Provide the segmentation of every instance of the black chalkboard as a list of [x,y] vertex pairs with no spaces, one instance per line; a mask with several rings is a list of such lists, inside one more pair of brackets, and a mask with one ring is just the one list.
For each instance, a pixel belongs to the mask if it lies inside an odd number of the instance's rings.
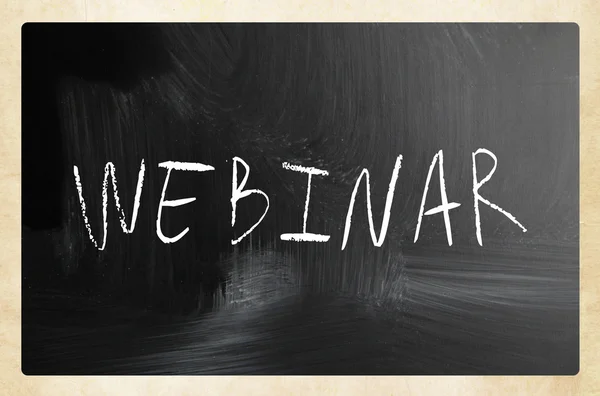
[[22,209],[23,373],[36,375],[123,374],[512,374],[574,375],[579,371],[579,34],[577,24],[50,24],[28,23],[22,27]]

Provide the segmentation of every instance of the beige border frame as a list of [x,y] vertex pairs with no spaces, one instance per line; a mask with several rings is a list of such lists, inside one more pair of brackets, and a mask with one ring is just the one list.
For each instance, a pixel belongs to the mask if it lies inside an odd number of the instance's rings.
[[[2,257],[0,268],[2,287],[0,294],[0,394],[87,395],[104,394],[239,394],[248,395],[325,393],[331,395],[375,394],[466,395],[518,394],[537,395],[587,395],[600,394],[600,371],[596,352],[600,344],[594,332],[600,321],[600,267],[593,267],[600,257],[600,207],[600,189],[596,181],[600,179],[599,140],[595,132],[600,123],[600,71],[600,44],[597,39],[600,8],[594,0],[556,0],[543,2],[530,0],[456,0],[444,3],[434,0],[346,0],[336,2],[332,0],[264,0],[257,2],[238,0],[187,0],[182,2],[149,0],[3,0],[0,28],[0,70],[3,84],[0,93],[2,127],[0,145],[0,196],[2,200],[0,238]],[[576,22],[580,25],[581,49],[581,328],[581,372],[573,377],[25,377],[20,370],[20,81],[20,27],[26,21],[192,21],[200,21],[433,21]]]

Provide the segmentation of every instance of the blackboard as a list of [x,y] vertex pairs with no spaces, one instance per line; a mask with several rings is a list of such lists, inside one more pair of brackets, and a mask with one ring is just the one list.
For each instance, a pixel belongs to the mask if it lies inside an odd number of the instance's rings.
[[573,24],[33,24],[23,25],[22,84],[22,249],[23,373],[30,374],[512,374],[573,375],[579,368],[579,30]]

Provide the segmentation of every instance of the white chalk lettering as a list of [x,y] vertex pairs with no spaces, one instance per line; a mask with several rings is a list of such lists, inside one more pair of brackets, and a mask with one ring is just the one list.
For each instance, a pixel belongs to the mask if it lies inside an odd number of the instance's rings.
[[327,171],[318,169],[311,167],[305,167],[297,165],[292,165],[286,162],[281,165],[285,169],[308,174],[308,183],[303,219],[303,226],[302,233],[287,233],[281,235],[281,240],[288,241],[294,241],[299,242],[303,241],[314,242],[326,242],[330,239],[329,235],[316,234],[312,233],[307,233],[307,221],[310,198],[312,175],[326,176],[329,174]]
[[172,170],[202,172],[214,170],[212,166],[196,163],[167,161],[165,162],[159,163],[158,167],[167,169],[167,172],[164,183],[158,208],[158,211],[156,223],[156,231],[157,235],[162,242],[166,244],[170,243],[174,243],[178,241],[189,232],[189,227],[187,227],[180,233],[174,237],[169,238],[164,235],[162,231],[161,225],[162,211],[163,207],[175,207],[180,206],[194,202],[197,198],[187,198],[175,200],[165,200],[165,196]]
[[108,177],[111,176],[113,193],[115,202],[115,206],[118,212],[121,226],[124,233],[129,234],[134,231],[139,210],[145,170],[144,160],[142,158],[139,172],[131,223],[128,230],[124,211],[121,206],[118,191],[114,163],[108,162],[105,167],[102,192],[103,208],[102,206],[103,220],[103,238],[102,245],[98,247],[98,244],[94,238],[86,211],[86,204],[83,195],[82,186],[78,167],[74,165],[73,170],[84,222],[86,228],[90,239],[96,248],[100,250],[104,250],[106,245],[107,237],[107,228],[108,224],[107,217],[108,195]]
[[[481,148],[472,154],[473,170],[473,188],[476,231],[478,243],[482,246],[481,225],[479,206],[479,201],[480,201],[503,214],[522,229],[523,232],[527,232],[526,228],[521,223],[517,221],[515,217],[498,206],[483,198],[478,191],[481,186],[490,180],[496,169],[497,165],[497,158],[492,152],[486,149]],[[486,154],[492,158],[494,162],[493,168],[486,177],[479,182],[477,181],[476,158],[477,154]]]
[[346,219],[345,228],[342,245],[342,250],[344,250],[346,246],[350,229],[352,214],[358,189],[363,176],[365,176],[366,180],[367,205],[369,226],[373,244],[377,247],[381,247],[386,235],[389,223],[391,209],[395,188],[397,182],[399,171],[401,167],[402,155],[399,155],[396,160],[389,186],[384,211],[384,215],[379,238],[377,238],[373,222],[372,205],[371,205],[369,172],[366,168],[362,171],[356,183],[352,194]]
[[[76,165],[72,167],[83,219],[89,238],[98,250],[104,250],[107,242],[108,216],[108,198],[109,178],[111,178],[114,201],[123,233],[130,234],[134,231],[139,211],[145,173],[145,162],[142,158],[139,170],[130,224],[128,224],[124,210],[121,206],[115,167],[111,161],[105,164],[102,191],[102,224],[103,234],[101,240],[94,237],[87,212],[88,208],[84,199],[80,171]],[[430,216],[443,213],[448,246],[453,246],[453,237],[449,212],[461,206],[458,202],[449,202],[445,183],[443,150],[439,150],[434,156],[428,171],[419,210],[414,239],[415,244],[419,239],[424,216]],[[395,191],[404,156],[399,155],[396,160],[388,187],[381,226],[378,234],[374,225],[369,171],[364,167],[355,183],[347,210],[341,251],[347,246],[357,194],[363,180],[365,180],[367,216],[371,238],[374,246],[379,248],[383,245],[388,231]],[[473,192],[476,232],[478,244],[483,247],[481,225],[480,202],[503,214],[526,233],[528,231],[513,215],[481,196],[479,192],[480,188],[490,180],[496,170],[498,161],[496,155],[487,149],[481,148],[472,153]],[[170,244],[179,241],[191,230],[187,227],[174,237],[164,236],[161,223],[164,208],[182,206],[196,201],[195,197],[170,200],[165,199],[172,171],[184,171],[203,172],[216,170],[212,166],[190,162],[167,161],[159,163],[158,167],[167,170],[160,198],[156,220],[156,234],[163,243]],[[254,224],[236,239],[231,240],[231,245],[236,245],[255,230],[265,218],[270,209],[270,200],[268,195],[260,189],[245,189],[249,179],[250,167],[245,161],[236,156],[233,160],[231,199],[231,228],[236,226],[236,213],[238,200],[254,195],[261,195],[265,200],[266,205],[262,214]],[[330,171],[282,162],[283,169],[306,174],[308,179],[304,204],[302,231],[293,233],[282,233],[279,238],[283,241],[324,243],[330,241],[332,236],[308,232],[307,227],[313,176],[329,176]],[[429,210],[425,210],[430,185],[436,164],[439,164],[439,180],[441,204]],[[492,169],[481,181],[477,180],[477,154],[487,154],[494,162]],[[238,181],[240,164],[246,170],[242,178]]]
[[[449,215],[449,210],[454,209],[461,205],[455,202],[449,203],[448,200],[445,186],[445,182],[443,168],[443,152],[441,149],[434,157],[431,165],[429,169],[420,208],[417,226],[415,234],[414,241],[416,243],[418,239],[422,221],[423,215],[432,215],[443,212],[445,224],[447,240],[450,247],[453,243],[452,238],[451,225]],[[424,213],[424,208],[433,171],[439,159],[439,175],[441,199],[442,204]]]
[[[244,188],[248,179],[250,170],[248,164],[238,157],[234,157],[233,160],[232,197],[231,196],[232,214],[232,228],[235,224],[236,218],[236,206],[238,200],[249,196],[253,194],[258,194],[263,196],[266,201],[266,207],[263,214],[257,222],[247,231],[240,237],[237,239],[231,241],[232,245],[235,245],[252,232],[262,221],[266,215],[269,209],[269,197],[262,190],[254,189],[243,191]],[[241,183],[238,186],[237,169],[237,163],[241,163],[244,167],[246,171]]]

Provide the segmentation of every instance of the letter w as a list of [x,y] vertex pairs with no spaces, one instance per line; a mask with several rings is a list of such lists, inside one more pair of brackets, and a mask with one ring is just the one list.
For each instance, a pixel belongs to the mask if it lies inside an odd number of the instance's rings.
[[103,205],[102,211],[103,215],[103,238],[102,245],[99,247],[93,236],[90,224],[86,214],[86,205],[83,196],[82,187],[79,174],[79,170],[77,166],[73,167],[74,176],[82,211],[84,222],[90,239],[98,250],[104,250],[107,238],[107,230],[108,182],[109,175],[111,177],[113,193],[116,208],[119,215],[121,227],[124,233],[131,234],[134,230],[139,209],[145,169],[144,160],[142,159],[139,172],[136,193],[134,200],[134,205],[130,229],[128,229],[126,223],[125,214],[120,204],[117,186],[117,180],[115,174],[115,167],[112,162],[108,162],[105,167],[102,193]]

